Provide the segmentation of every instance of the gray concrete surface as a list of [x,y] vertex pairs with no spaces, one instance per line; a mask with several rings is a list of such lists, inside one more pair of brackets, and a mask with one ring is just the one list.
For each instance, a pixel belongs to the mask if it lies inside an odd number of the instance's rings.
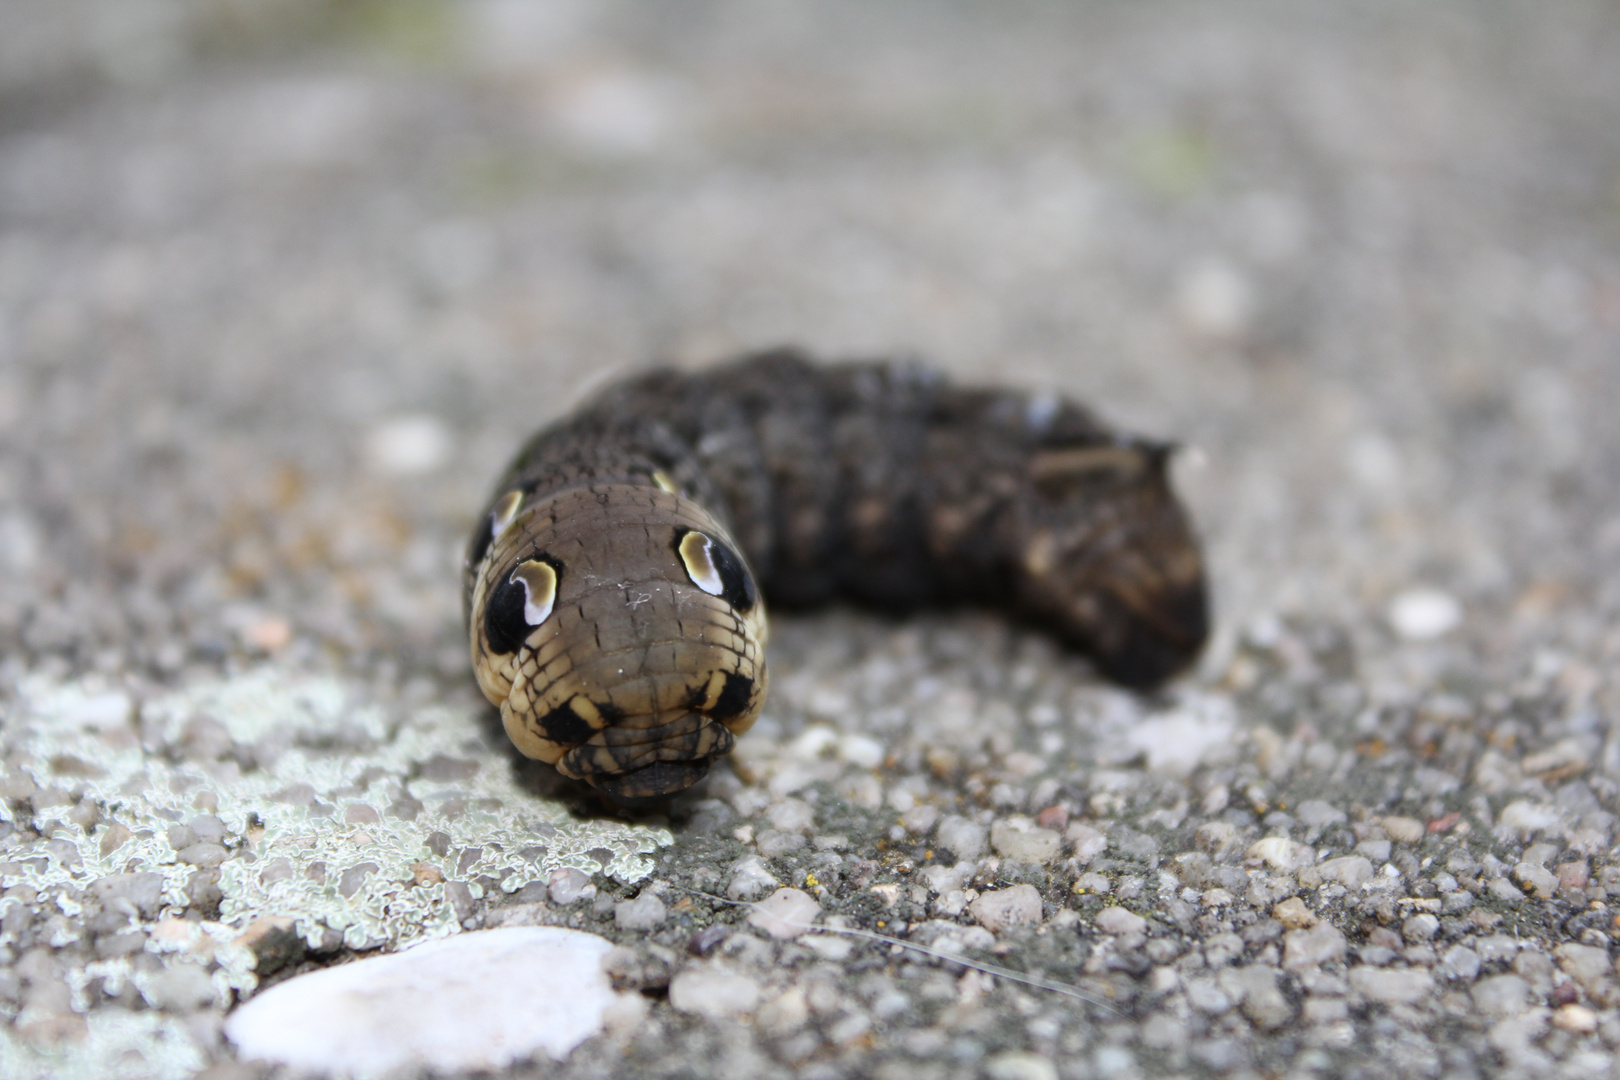
[[[1611,4],[1131,4],[300,2],[43,4],[0,5],[0,1015],[6,1075],[255,1076],[220,1036],[232,1003],[297,972],[479,925],[573,925],[618,942],[620,983],[645,989],[646,1012],[524,1076],[1611,1076],[1620,1035],[1615,814],[1620,811],[1620,424],[1620,10]],[[502,748],[466,670],[455,565],[470,518],[516,441],[603,378],[660,360],[691,365],[783,341],[835,356],[920,352],[959,377],[1062,389],[1126,425],[1186,441],[1179,476],[1209,545],[1220,628],[1200,670],[1151,700],[1115,691],[1047,640],[975,612],[900,621],[846,609],[775,622],[773,704],[736,759],[664,818],[619,823]],[[803,889],[847,925],[923,942],[954,936],[975,957],[1086,988],[1105,1008],[864,941],[772,938],[705,893],[751,898],[771,880]],[[753,984],[746,1013],[667,985],[713,970]]]

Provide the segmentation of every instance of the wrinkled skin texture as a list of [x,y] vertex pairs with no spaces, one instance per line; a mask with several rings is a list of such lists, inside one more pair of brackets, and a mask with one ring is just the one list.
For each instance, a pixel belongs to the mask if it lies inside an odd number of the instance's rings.
[[1188,519],[1168,486],[1168,446],[1116,433],[1078,405],[1051,396],[950,386],[928,369],[902,364],[819,366],[791,351],[775,351],[697,374],[657,371],[616,385],[527,443],[505,476],[472,538],[464,581],[475,672],[519,749],[625,803],[657,800],[692,785],[757,717],[766,693],[764,595],[776,604],[810,605],[839,595],[893,610],[960,602],[988,603],[1036,622],[1088,655],[1111,679],[1150,689],[1190,663],[1206,639],[1209,617],[1201,553]]

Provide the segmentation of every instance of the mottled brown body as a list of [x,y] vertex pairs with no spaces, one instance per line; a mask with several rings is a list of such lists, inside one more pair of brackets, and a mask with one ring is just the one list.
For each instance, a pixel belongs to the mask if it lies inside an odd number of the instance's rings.
[[[1193,659],[1208,633],[1205,585],[1198,543],[1167,481],[1168,446],[1118,434],[1076,404],[1044,395],[951,387],[927,369],[898,363],[822,367],[784,350],[698,374],[656,372],[621,383],[529,442],[510,469],[469,549],[466,590],[475,669],[519,748],[624,800],[668,795],[695,782],[756,716],[765,696],[764,617],[748,567],[773,603],[810,604],[841,595],[891,608],[966,601],[995,604],[1044,624],[1128,686],[1155,686]],[[692,530],[731,568],[728,586],[697,572],[678,544]],[[552,612],[536,626],[518,618],[520,591],[531,617],[549,574],[558,580]]]

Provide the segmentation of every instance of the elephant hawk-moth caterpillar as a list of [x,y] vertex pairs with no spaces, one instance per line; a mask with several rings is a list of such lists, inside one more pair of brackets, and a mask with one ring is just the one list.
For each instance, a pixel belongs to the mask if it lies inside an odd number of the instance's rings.
[[953,386],[925,366],[898,362],[823,366],[781,349],[697,374],[659,370],[620,382],[529,440],[505,474],[469,542],[464,573],[465,609],[476,677],[518,749],[626,804],[659,800],[695,784],[758,716],[767,692],[764,601],[798,607],[840,596],[892,609],[961,602],[988,603],[1042,625],[1128,687],[1151,688],[1191,662],[1207,636],[1208,610],[1200,545],[1167,477],[1170,445],[1116,432],[1082,406],[1051,395]]

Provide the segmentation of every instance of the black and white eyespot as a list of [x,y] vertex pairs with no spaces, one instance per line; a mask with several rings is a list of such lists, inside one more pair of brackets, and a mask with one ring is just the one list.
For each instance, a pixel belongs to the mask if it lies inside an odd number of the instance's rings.
[[534,628],[542,624],[552,613],[557,595],[558,569],[550,562],[538,558],[521,562],[491,593],[485,605],[484,621],[485,637],[491,652],[502,655],[517,652]]
[[747,612],[756,604],[757,594],[752,577],[739,557],[727,546],[700,532],[689,531],[678,537],[676,549],[692,582],[705,592],[723,599],[739,612]]
[[524,491],[512,490],[501,496],[487,516],[483,525],[476,533],[468,553],[467,562],[470,567],[476,567],[483,559],[494,543],[515,519],[524,499]]

